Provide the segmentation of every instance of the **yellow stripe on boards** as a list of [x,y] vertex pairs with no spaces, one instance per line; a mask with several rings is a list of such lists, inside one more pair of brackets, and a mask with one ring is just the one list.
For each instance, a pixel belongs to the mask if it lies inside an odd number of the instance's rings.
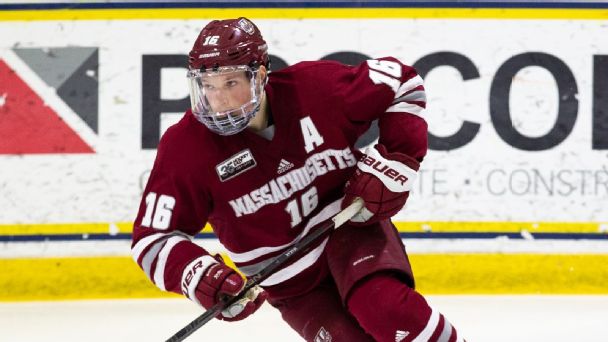
[[[5,235],[47,235],[82,234],[103,234],[126,233],[131,233],[134,225],[130,222],[119,222],[117,223],[74,223],[52,224],[0,224],[0,236]],[[202,232],[212,232],[211,225],[206,225]]]
[[161,9],[72,9],[46,10],[6,10],[0,11],[0,21],[37,21],[60,20],[159,20],[188,19],[203,20],[229,18],[244,16],[254,19],[396,19],[402,18],[421,19],[537,19],[598,20],[608,19],[608,9],[523,9],[509,8],[505,9],[485,8],[194,8],[182,9],[163,8]]
[[[419,291],[425,294],[608,294],[608,255],[549,255],[527,254],[415,254],[410,256]],[[175,296],[171,293],[162,292],[151,283],[131,258],[125,257],[14,259],[0,259],[0,301],[60,300],[71,299],[135,298]]]
[[61,224],[13,224],[9,225],[5,224],[0,225],[0,235],[40,235],[63,234],[103,234],[126,233],[132,233],[132,223],[63,223]]
[[410,257],[418,288],[422,293],[437,294],[608,294],[608,255],[558,255],[524,254],[418,254]]
[[608,223],[594,222],[440,222],[394,222],[399,232],[506,232],[516,232],[527,231],[531,233],[608,233]]
[[125,257],[105,257],[103,258],[60,258],[38,259],[0,259],[0,301],[46,300],[69,299],[139,298],[166,296],[159,289],[152,285],[132,259]]
[[[394,222],[399,232],[517,232],[526,231],[533,233],[608,233],[608,223],[596,222],[443,222],[439,221],[419,222],[398,222]],[[120,222],[118,223],[77,223],[55,224],[22,224],[0,225],[0,236],[16,235],[93,234],[132,233],[132,222]],[[207,224],[201,232],[205,233],[213,232],[211,226]]]

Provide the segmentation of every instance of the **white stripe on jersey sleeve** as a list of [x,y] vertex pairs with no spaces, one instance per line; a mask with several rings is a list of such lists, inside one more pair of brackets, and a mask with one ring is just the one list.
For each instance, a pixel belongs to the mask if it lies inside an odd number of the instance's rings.
[[148,278],[152,280],[151,271],[151,267],[153,263],[156,259],[160,250],[161,250],[167,240],[166,237],[158,240],[146,253],[142,259],[141,266],[145,273]]
[[180,231],[174,231],[169,233],[156,233],[145,237],[138,241],[132,248],[131,252],[132,256],[136,263],[139,263],[139,259],[144,250],[149,246],[163,239],[168,238],[172,236],[181,236],[187,239],[192,240],[193,237],[187,234]]
[[395,99],[400,97],[407,92],[421,85],[423,85],[423,79],[418,75],[416,75],[416,76],[408,80],[404,83],[402,83],[395,95]]
[[393,101],[393,104],[400,102],[406,101],[407,102],[422,102],[426,103],[426,94],[424,90],[416,90],[397,98]]
[[[208,267],[219,262],[209,255],[205,255],[195,259],[186,266],[183,272],[181,281],[183,294],[196,303],[202,306],[202,304],[198,300],[195,294],[197,286]],[[194,267],[198,262],[202,263],[200,267]],[[189,279],[189,283],[185,281],[187,277],[191,277]],[[185,288],[182,285],[187,284]]]
[[160,288],[161,290],[166,291],[164,280],[164,276],[167,259],[170,253],[174,246],[180,242],[185,241],[189,241],[188,239],[182,236],[173,236],[167,240],[163,247],[158,255],[157,264],[152,279],[156,286]]
[[322,253],[327,243],[329,238],[325,238],[325,240],[317,247],[307,254],[302,257],[296,262],[276,272],[260,284],[262,286],[270,286],[278,284],[287,280],[295,276],[304,270],[312,265],[318,260]]
[[448,320],[444,317],[444,327],[439,337],[437,342],[449,342],[452,332],[452,326]]
[[434,332],[438,324],[439,320],[439,312],[431,308],[432,312],[428,322],[424,329],[420,333],[417,337],[411,341],[414,342],[425,342],[429,341],[430,338]]
[[163,233],[158,233],[147,236],[136,243],[133,247],[131,252],[132,256],[136,263],[139,263],[139,259],[141,255],[141,254],[150,244],[154,243],[159,240],[164,238],[169,234]]
[[295,239],[288,243],[280,246],[272,247],[262,247],[243,253],[237,253],[229,251],[227,252],[231,260],[236,263],[244,263],[261,257],[267,254],[285,249],[303,238],[316,225],[329,219],[339,212],[342,199],[341,198],[328,205],[321,211],[310,219],[302,232]]
[[386,110],[386,112],[405,112],[421,117],[425,109],[415,104],[411,104],[406,102],[400,102],[398,103],[393,105]]

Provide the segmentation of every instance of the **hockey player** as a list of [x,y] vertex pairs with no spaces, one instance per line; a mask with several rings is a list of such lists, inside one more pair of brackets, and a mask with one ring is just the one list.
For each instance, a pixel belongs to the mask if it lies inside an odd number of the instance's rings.
[[[160,141],[155,162],[134,225],[132,252],[134,260],[160,289],[182,294],[206,308],[216,304],[220,295],[236,295],[246,283],[241,275],[191,241],[208,221],[240,272],[247,276],[259,272],[277,255],[360,196],[366,205],[352,220],[318,242],[249,292],[241,301],[223,311],[218,318],[229,321],[242,319],[256,311],[265,300],[280,311],[283,319],[307,341],[460,341],[455,329],[414,290],[414,279],[404,247],[390,218],[403,207],[427,149],[427,125],[421,115],[426,101],[423,82],[414,69],[391,57],[369,60],[355,67],[328,61],[303,62],[269,74],[267,45],[257,27],[245,18],[209,22],[200,33],[189,55],[188,74],[192,107],[177,124],[168,129]],[[353,147],[375,118],[379,121],[380,142],[362,153]]]

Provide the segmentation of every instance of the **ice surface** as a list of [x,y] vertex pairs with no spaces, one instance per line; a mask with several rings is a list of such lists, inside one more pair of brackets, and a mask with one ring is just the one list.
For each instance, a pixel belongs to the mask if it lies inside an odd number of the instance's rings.
[[[164,341],[201,313],[195,305],[184,299],[139,299],[135,300],[113,300],[0,303],[0,341],[17,342],[59,341],[116,342]],[[608,341],[608,334],[604,328],[608,314],[608,296],[485,296],[428,296],[429,302],[449,319],[469,341],[508,342],[564,342],[568,341],[603,342]],[[266,303],[256,314],[243,321],[231,323],[214,320],[189,337],[186,341],[207,341],[230,342],[255,341],[302,341],[281,319],[278,312]]]

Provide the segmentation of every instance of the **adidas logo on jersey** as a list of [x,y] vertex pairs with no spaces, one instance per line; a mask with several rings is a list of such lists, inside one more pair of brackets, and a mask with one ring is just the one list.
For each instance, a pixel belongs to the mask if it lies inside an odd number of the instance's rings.
[[281,174],[289,170],[294,167],[294,164],[285,160],[286,159],[281,159],[277,169],[277,174]]
[[406,338],[409,334],[409,333],[410,332],[406,331],[397,330],[395,336],[395,342],[400,342]]

